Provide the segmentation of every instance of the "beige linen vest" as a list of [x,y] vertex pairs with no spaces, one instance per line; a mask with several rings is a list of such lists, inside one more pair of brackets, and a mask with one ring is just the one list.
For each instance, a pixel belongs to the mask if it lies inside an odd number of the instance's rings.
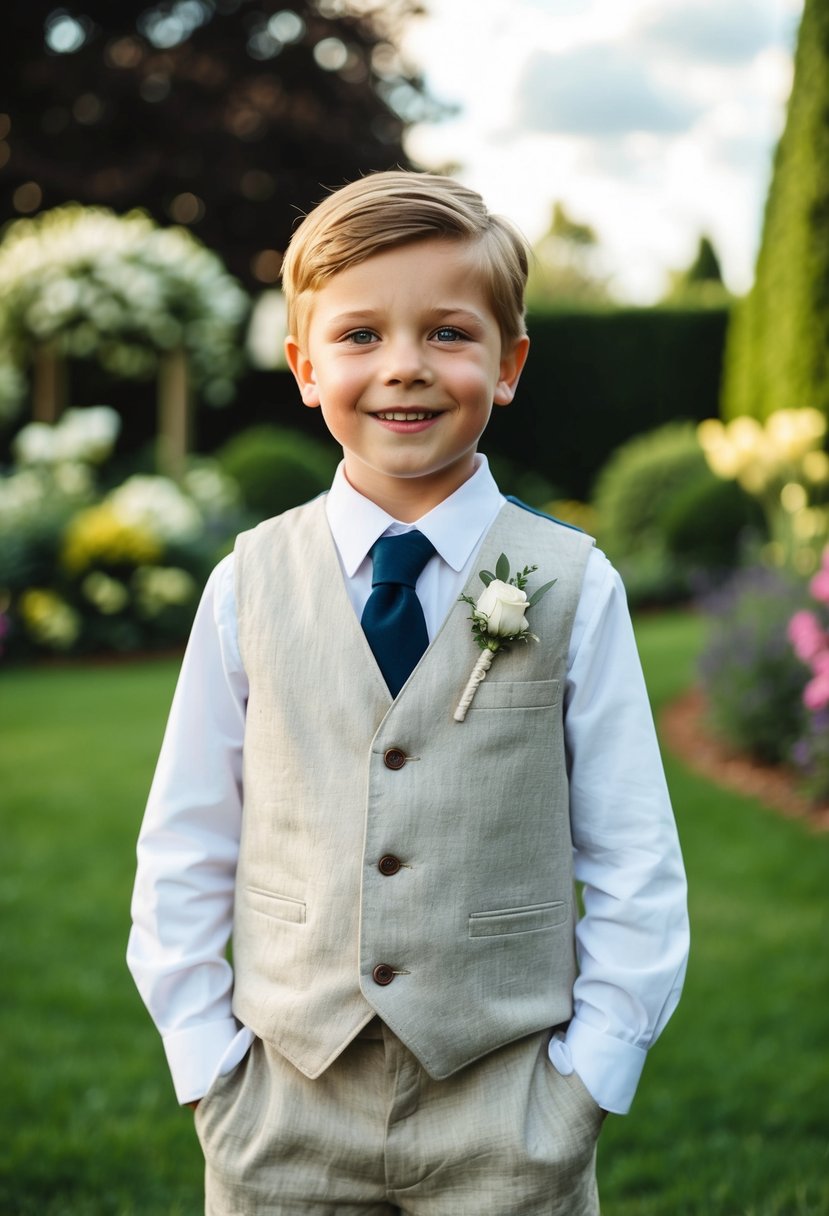
[[320,498],[240,536],[235,552],[240,651],[250,682],[244,749],[244,804],[234,919],[234,1013],[310,1078],[319,1075],[377,1012],[435,1078],[444,1078],[495,1047],[570,1018],[574,976],[574,902],[562,701],[570,634],[591,541],[582,534],[507,503],[485,538],[466,594],[480,595],[479,569],[493,570],[502,551],[515,569],[538,564],[528,589],[556,577],[555,587],[529,612],[530,628],[540,638],[498,654],[463,723],[451,716],[477,657],[466,604],[457,603],[396,700],[392,700],[351,606]]

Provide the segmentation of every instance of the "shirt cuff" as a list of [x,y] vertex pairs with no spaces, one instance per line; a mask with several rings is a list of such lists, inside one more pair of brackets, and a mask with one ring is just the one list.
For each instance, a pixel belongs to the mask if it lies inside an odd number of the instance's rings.
[[549,1060],[559,1072],[566,1075],[576,1072],[594,1099],[603,1110],[620,1115],[628,1113],[641,1075],[647,1053],[645,1049],[602,1033],[574,1017],[564,1037],[553,1036],[548,1047]]
[[179,1030],[164,1036],[163,1043],[172,1077],[177,1099],[182,1104],[201,1099],[220,1070],[226,1054],[240,1031],[239,1023],[233,1017]]

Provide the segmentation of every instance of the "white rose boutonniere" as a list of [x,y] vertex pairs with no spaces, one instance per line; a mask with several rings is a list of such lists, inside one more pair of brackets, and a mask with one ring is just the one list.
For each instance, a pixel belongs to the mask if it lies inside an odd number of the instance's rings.
[[463,722],[480,683],[484,680],[495,655],[513,642],[539,641],[535,634],[530,633],[526,613],[554,584],[556,580],[549,581],[528,595],[525,589],[529,576],[537,570],[537,566],[528,566],[510,578],[510,565],[507,556],[502,553],[498,560],[495,573],[480,571],[479,576],[485,588],[477,601],[464,594],[459,599],[471,606],[472,631],[476,644],[483,650],[474,667],[454,714],[454,721]]
[[494,637],[508,638],[516,636],[527,631],[529,627],[525,614],[529,604],[526,592],[510,583],[494,578],[488,584],[475,605],[475,612],[487,618],[487,632]]

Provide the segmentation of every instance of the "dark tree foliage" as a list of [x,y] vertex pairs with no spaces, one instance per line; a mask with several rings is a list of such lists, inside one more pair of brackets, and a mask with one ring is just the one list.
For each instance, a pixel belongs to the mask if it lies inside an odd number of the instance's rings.
[[162,223],[181,222],[223,256],[230,269],[250,287],[276,281],[281,255],[297,217],[332,188],[371,170],[409,165],[401,143],[407,124],[436,113],[417,75],[402,62],[396,45],[401,24],[420,9],[414,0],[196,0],[63,0],[6,0],[0,44],[0,222],[73,200],[125,210],[141,205]]

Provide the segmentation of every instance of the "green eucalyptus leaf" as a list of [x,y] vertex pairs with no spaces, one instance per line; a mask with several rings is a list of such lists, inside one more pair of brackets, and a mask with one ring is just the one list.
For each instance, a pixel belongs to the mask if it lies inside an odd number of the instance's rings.
[[528,607],[532,607],[535,604],[553,587],[557,580],[553,579],[535,590],[528,600]]
[[495,577],[499,580],[506,583],[509,579],[510,569],[509,560],[503,552],[499,557],[496,566],[496,572]]
[[479,572],[479,576],[483,584],[487,586],[494,580],[496,576],[488,571],[484,570]]

